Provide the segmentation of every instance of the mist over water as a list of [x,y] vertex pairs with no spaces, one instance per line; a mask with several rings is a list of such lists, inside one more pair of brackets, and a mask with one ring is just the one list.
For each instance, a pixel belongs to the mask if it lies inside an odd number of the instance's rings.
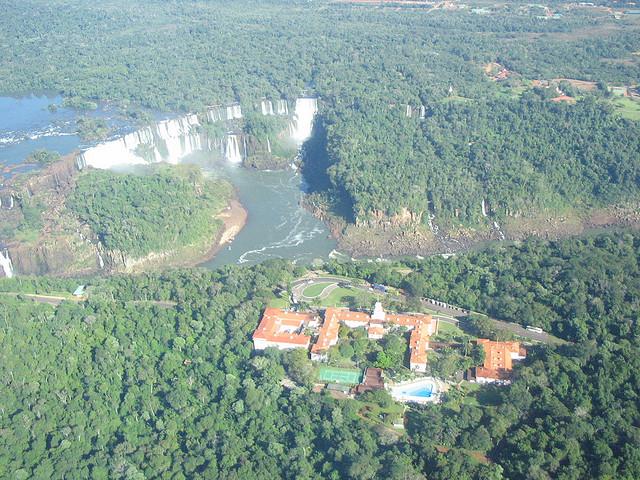
[[[228,133],[221,145],[205,145],[201,137],[191,129],[199,124],[196,116],[187,116],[160,121],[154,125],[133,131],[124,127],[122,134],[85,150],[78,160],[80,165],[123,170],[136,165],[163,161],[171,163],[196,163],[208,174],[229,180],[235,187],[241,202],[249,214],[245,227],[230,244],[224,246],[212,261],[202,265],[212,269],[225,264],[252,264],[272,258],[287,258],[297,262],[308,262],[318,258],[326,259],[335,246],[325,225],[300,206],[304,187],[302,176],[292,169],[284,171],[255,171],[242,168],[243,148],[239,135]],[[44,148],[65,154],[82,147],[80,139],[74,134],[78,113],[68,109],[48,110],[48,105],[61,103],[62,98],[32,97],[13,99],[0,97],[0,166],[19,165],[34,150]],[[290,129],[291,136],[300,144],[309,137],[317,107],[317,99],[304,98],[297,101]],[[239,104],[227,107],[211,107],[207,113],[207,120],[216,121],[242,117]],[[264,103],[266,114],[285,115],[289,110],[285,99]],[[2,255],[0,259],[0,268],[6,276],[11,268],[10,259]],[[91,115],[106,115],[102,110]]]
[[293,170],[281,171],[264,171],[248,170],[236,165],[214,160],[204,152],[185,159],[199,163],[206,173],[229,180],[236,188],[240,201],[248,213],[247,223],[244,228],[235,238],[232,243],[223,247],[212,261],[206,262],[202,266],[214,268],[230,263],[239,264],[254,264],[268,259],[285,258],[298,262],[307,263],[315,259],[326,259],[337,244],[329,235],[328,229],[322,222],[314,217],[300,205],[305,187],[302,176]]

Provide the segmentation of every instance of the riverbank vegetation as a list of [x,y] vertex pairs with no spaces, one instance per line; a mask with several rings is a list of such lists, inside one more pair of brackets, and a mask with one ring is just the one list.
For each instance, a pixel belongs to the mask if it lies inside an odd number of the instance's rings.
[[[281,260],[247,268],[227,266],[218,271],[186,270],[89,280],[88,299],[52,306],[19,296],[3,296],[0,327],[0,376],[4,384],[3,412],[0,416],[0,476],[16,478],[78,476],[96,478],[162,477],[215,478],[409,478],[494,480],[528,478],[609,478],[634,479],[640,476],[637,395],[640,343],[634,306],[639,297],[638,234],[608,234],[588,241],[540,242],[442,260],[409,263],[412,272],[395,280],[414,285],[419,277],[434,288],[466,289],[467,297],[483,298],[485,285],[493,285],[526,307],[536,295],[554,302],[554,308],[586,308],[586,312],[566,313],[553,324],[571,324],[574,317],[585,318],[584,335],[565,347],[529,346],[527,359],[515,369],[514,384],[504,387],[452,386],[441,405],[413,406],[404,415],[405,435],[368,414],[379,404],[388,410],[389,396],[361,397],[359,401],[337,399],[310,391],[308,356],[269,351],[259,355],[252,352],[251,337],[264,306],[304,270]],[[0,292],[44,293],[74,290],[76,283],[68,279],[26,278],[0,281]],[[397,269],[365,263],[343,265],[346,274],[374,275],[391,283]],[[391,335],[379,358],[382,363],[401,358],[404,344]],[[354,333],[339,355],[356,356],[360,341]],[[506,278],[522,270],[521,277],[501,283],[501,270]]]
[[[634,99],[616,100],[607,95],[607,86],[633,86],[640,75],[640,57],[635,54],[640,36],[637,17],[595,6],[558,2],[545,9],[515,4],[490,6],[470,4],[470,8],[376,8],[372,5],[342,2],[271,2],[153,3],[141,6],[118,0],[107,5],[71,0],[71,13],[41,0],[8,6],[3,19],[11,54],[0,59],[0,90],[10,92],[19,89],[59,91],[80,109],[99,99],[148,109],[203,111],[206,105],[236,103],[255,108],[259,99],[292,99],[304,93],[321,97],[322,127],[315,130],[326,144],[325,159],[306,157],[304,169],[313,188],[323,193],[330,212],[350,223],[382,223],[396,214],[409,212],[425,233],[436,224],[441,234],[475,227],[481,236],[506,217],[513,223],[538,215],[575,217],[596,206],[607,205],[638,196],[637,129]],[[259,142],[274,127],[255,117],[246,120]],[[582,91],[567,79],[577,79],[597,87]],[[551,101],[562,93],[570,95],[575,105]],[[617,118],[608,105],[617,105],[627,121]],[[561,79],[556,86],[544,88],[549,79]],[[259,155],[252,162],[262,167],[266,160]],[[278,144],[271,135],[275,156],[280,156]],[[506,72],[498,79],[490,65]],[[514,238],[521,225],[513,225]]]
[[87,223],[106,249],[121,252],[127,256],[141,257],[153,252],[159,253],[202,242],[206,238],[212,245],[223,223],[214,217],[223,209],[232,193],[230,185],[225,182],[205,179],[199,169],[188,167],[168,167],[164,166],[135,174],[122,174],[105,171],[92,170],[79,176],[75,189],[66,204],[82,221]]

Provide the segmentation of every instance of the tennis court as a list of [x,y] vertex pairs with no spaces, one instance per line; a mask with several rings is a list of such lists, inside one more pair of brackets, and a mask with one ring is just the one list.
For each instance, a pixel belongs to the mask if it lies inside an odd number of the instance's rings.
[[336,383],[354,385],[361,383],[362,377],[362,371],[358,369],[349,369],[330,367],[321,367],[319,371],[319,377],[320,381],[328,383]]

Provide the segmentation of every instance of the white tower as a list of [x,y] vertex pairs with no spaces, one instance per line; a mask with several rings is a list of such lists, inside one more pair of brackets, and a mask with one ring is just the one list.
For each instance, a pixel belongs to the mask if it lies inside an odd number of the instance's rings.
[[386,315],[381,303],[380,301],[376,302],[374,308],[371,318],[373,320],[385,321]]

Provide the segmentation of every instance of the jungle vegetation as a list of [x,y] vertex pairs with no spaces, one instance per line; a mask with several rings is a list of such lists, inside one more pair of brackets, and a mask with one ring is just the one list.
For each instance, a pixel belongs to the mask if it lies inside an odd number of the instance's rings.
[[[568,328],[563,334],[575,342],[562,346],[529,346],[527,359],[516,368],[513,384],[505,387],[451,388],[442,405],[412,406],[405,415],[406,435],[396,433],[365,414],[373,409],[388,409],[391,401],[384,393],[336,401],[330,395],[311,392],[313,370],[305,352],[252,351],[251,335],[265,305],[305,269],[280,260],[252,267],[228,266],[216,271],[190,270],[90,280],[88,299],[52,305],[34,303],[23,294],[74,290],[78,282],[68,279],[36,278],[0,279],[0,375],[3,397],[0,419],[0,476],[15,478],[376,478],[481,479],[608,478],[635,479],[640,473],[638,423],[639,342],[637,308],[640,287],[637,269],[639,236],[610,234],[587,241],[570,240],[559,244],[537,242],[519,247],[517,260],[509,249],[472,254],[432,263],[433,276],[418,264],[406,264],[414,273],[400,274],[394,268],[371,264],[342,264],[343,273],[359,272],[392,283],[395,274],[412,286],[421,278],[432,285],[447,277],[452,290],[481,300],[486,285],[496,285],[515,304],[532,305],[532,294],[556,303],[548,312],[559,326],[583,322],[584,335],[577,339]],[[526,290],[502,282],[502,276],[488,265],[505,270],[505,281],[513,270],[521,271]],[[560,318],[552,315],[563,305],[586,309]],[[384,353],[393,356],[402,349],[384,345]],[[344,348],[357,347],[355,336]],[[475,270],[478,282],[468,277]]]
[[232,191],[228,183],[204,178],[198,168],[186,166],[174,167],[163,166],[154,168],[150,167],[137,174],[126,174],[107,171],[93,170],[80,175],[74,190],[67,200],[67,205],[80,219],[88,224],[107,250],[119,251],[129,256],[140,257],[152,252],[162,252],[189,245],[198,244],[208,239],[212,245],[222,222],[215,218],[225,205]]
[[[536,100],[534,94],[518,98],[534,79],[575,78],[605,85],[633,85],[640,75],[638,19],[628,14],[615,21],[606,9],[556,2],[550,4],[551,17],[541,8],[517,3],[491,6],[471,4],[468,9],[428,11],[420,8],[383,8],[324,1],[310,3],[294,0],[223,2],[128,2],[117,0],[102,4],[83,0],[29,1],[6,5],[0,24],[1,39],[9,54],[0,57],[0,90],[6,93],[49,90],[61,92],[69,104],[88,109],[98,101],[112,101],[128,109],[181,110],[202,111],[206,105],[235,102],[254,106],[262,97],[292,99],[299,94],[315,94],[321,98],[323,128],[328,158],[320,165],[306,165],[306,171],[325,173],[332,181],[314,185],[330,199],[339,199],[345,208],[333,209],[351,221],[369,219],[374,210],[391,216],[404,207],[427,218],[431,212],[442,226],[482,224],[480,204],[486,199],[494,217],[544,212],[557,213],[572,205],[581,210],[637,196],[637,124],[620,120],[607,106],[610,100],[580,101],[575,106],[551,104],[546,97],[557,94],[553,88]],[[495,61],[513,73],[503,83],[490,80],[483,68]],[[404,118],[406,106],[426,106],[427,119]],[[252,123],[260,131],[269,126]],[[317,156],[304,163],[319,162]],[[309,183],[320,182],[318,174]]]

